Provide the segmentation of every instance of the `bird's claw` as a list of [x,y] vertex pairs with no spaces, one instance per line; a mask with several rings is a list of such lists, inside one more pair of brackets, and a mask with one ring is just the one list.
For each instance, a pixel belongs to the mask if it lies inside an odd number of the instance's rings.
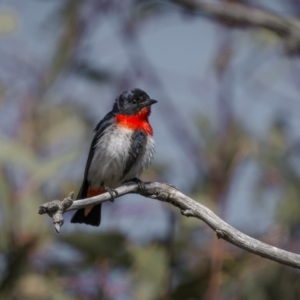
[[133,178],[127,182],[133,182],[137,184],[138,186],[138,190],[143,191],[141,190],[145,190],[145,183],[138,178],[136,177]]
[[115,189],[104,186],[104,189],[107,190],[105,191],[109,193],[111,197],[110,201],[113,202],[114,202],[115,199],[118,195],[118,193]]

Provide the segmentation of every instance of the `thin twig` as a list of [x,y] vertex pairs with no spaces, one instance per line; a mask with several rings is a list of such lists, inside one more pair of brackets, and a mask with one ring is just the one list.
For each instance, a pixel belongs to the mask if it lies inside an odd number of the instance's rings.
[[[214,230],[218,238],[221,238],[245,250],[285,265],[300,269],[300,255],[286,251],[276,247],[272,246],[250,237],[231,226],[221,219],[205,206],[188,197],[172,186],[164,183],[153,182],[145,183],[145,189],[140,192],[137,184],[133,183],[125,184],[116,189],[118,193],[118,197],[130,193],[136,193],[149,198],[155,199],[169,203],[179,208],[184,216],[197,218],[203,221]],[[58,233],[63,222],[61,216],[66,211],[82,208],[92,204],[98,204],[110,200],[109,192],[101,195],[81,200],[73,201],[70,195],[62,201],[55,200],[43,204],[39,209],[40,214],[48,213],[54,220],[55,225]],[[55,208],[58,215],[58,221],[56,221]]]
[[202,1],[188,0],[171,0],[169,1],[194,12],[200,12],[205,16],[216,19],[228,25],[237,27],[250,26],[260,27],[268,29],[274,32],[283,38],[285,46],[285,51],[289,54],[299,53],[300,49],[300,21],[294,17],[288,16],[282,16],[257,8],[253,8],[243,4],[226,2],[218,3],[211,3]]

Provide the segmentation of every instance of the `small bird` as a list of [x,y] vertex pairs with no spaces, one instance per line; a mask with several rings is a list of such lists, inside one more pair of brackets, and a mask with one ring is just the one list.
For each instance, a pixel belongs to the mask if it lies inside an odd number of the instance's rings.
[[[143,90],[136,88],[124,92],[116,99],[112,109],[97,125],[95,129],[95,134],[91,144],[89,153],[85,169],[84,178],[77,199],[82,199],[94,196],[109,192],[113,200],[116,193],[115,189],[123,183],[129,181],[136,181],[141,188],[144,184],[138,178],[144,169],[148,167],[152,159],[154,152],[154,148],[153,131],[148,119],[151,112],[151,106],[158,102],[149,97]],[[94,226],[99,226],[101,221],[101,204],[93,205],[77,210],[71,219],[71,223],[83,223]]]

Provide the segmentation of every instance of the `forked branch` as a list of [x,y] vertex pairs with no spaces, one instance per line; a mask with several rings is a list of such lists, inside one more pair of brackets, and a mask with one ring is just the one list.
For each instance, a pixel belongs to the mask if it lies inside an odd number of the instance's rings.
[[[272,246],[250,237],[231,226],[221,219],[205,206],[188,197],[172,186],[164,183],[153,182],[145,183],[145,189],[141,191],[136,183],[131,183],[125,184],[116,189],[118,193],[118,197],[130,193],[136,193],[149,198],[155,199],[169,203],[179,208],[181,212],[184,216],[197,218],[203,221],[214,230],[217,236],[245,250],[285,265],[300,269],[300,255],[286,251],[276,247]],[[54,200],[41,205],[39,209],[39,214],[44,214],[46,213],[52,217],[57,232],[60,232],[60,227],[63,223],[63,215],[65,211],[73,210],[85,207],[92,204],[97,204],[111,200],[109,192],[101,195],[86,199],[73,201],[71,193],[64,201]]]

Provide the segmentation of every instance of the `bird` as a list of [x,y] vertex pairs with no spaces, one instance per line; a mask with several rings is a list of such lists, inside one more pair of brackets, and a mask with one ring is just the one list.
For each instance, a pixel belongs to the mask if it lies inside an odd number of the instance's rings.
[[[95,133],[91,144],[86,164],[83,181],[76,199],[82,199],[99,195],[106,192],[110,193],[112,202],[117,193],[114,189],[126,182],[131,181],[138,183],[140,189],[144,187],[143,182],[138,178],[144,169],[149,166],[153,157],[155,150],[155,143],[153,137],[153,130],[149,122],[149,117],[151,113],[151,106],[157,102],[157,100],[151,99],[146,92],[138,88],[134,88],[123,92],[116,98],[113,107],[97,125],[94,130]],[[96,204],[77,210],[71,219],[71,223],[82,223],[94,226],[99,226],[101,222],[101,204]]]

